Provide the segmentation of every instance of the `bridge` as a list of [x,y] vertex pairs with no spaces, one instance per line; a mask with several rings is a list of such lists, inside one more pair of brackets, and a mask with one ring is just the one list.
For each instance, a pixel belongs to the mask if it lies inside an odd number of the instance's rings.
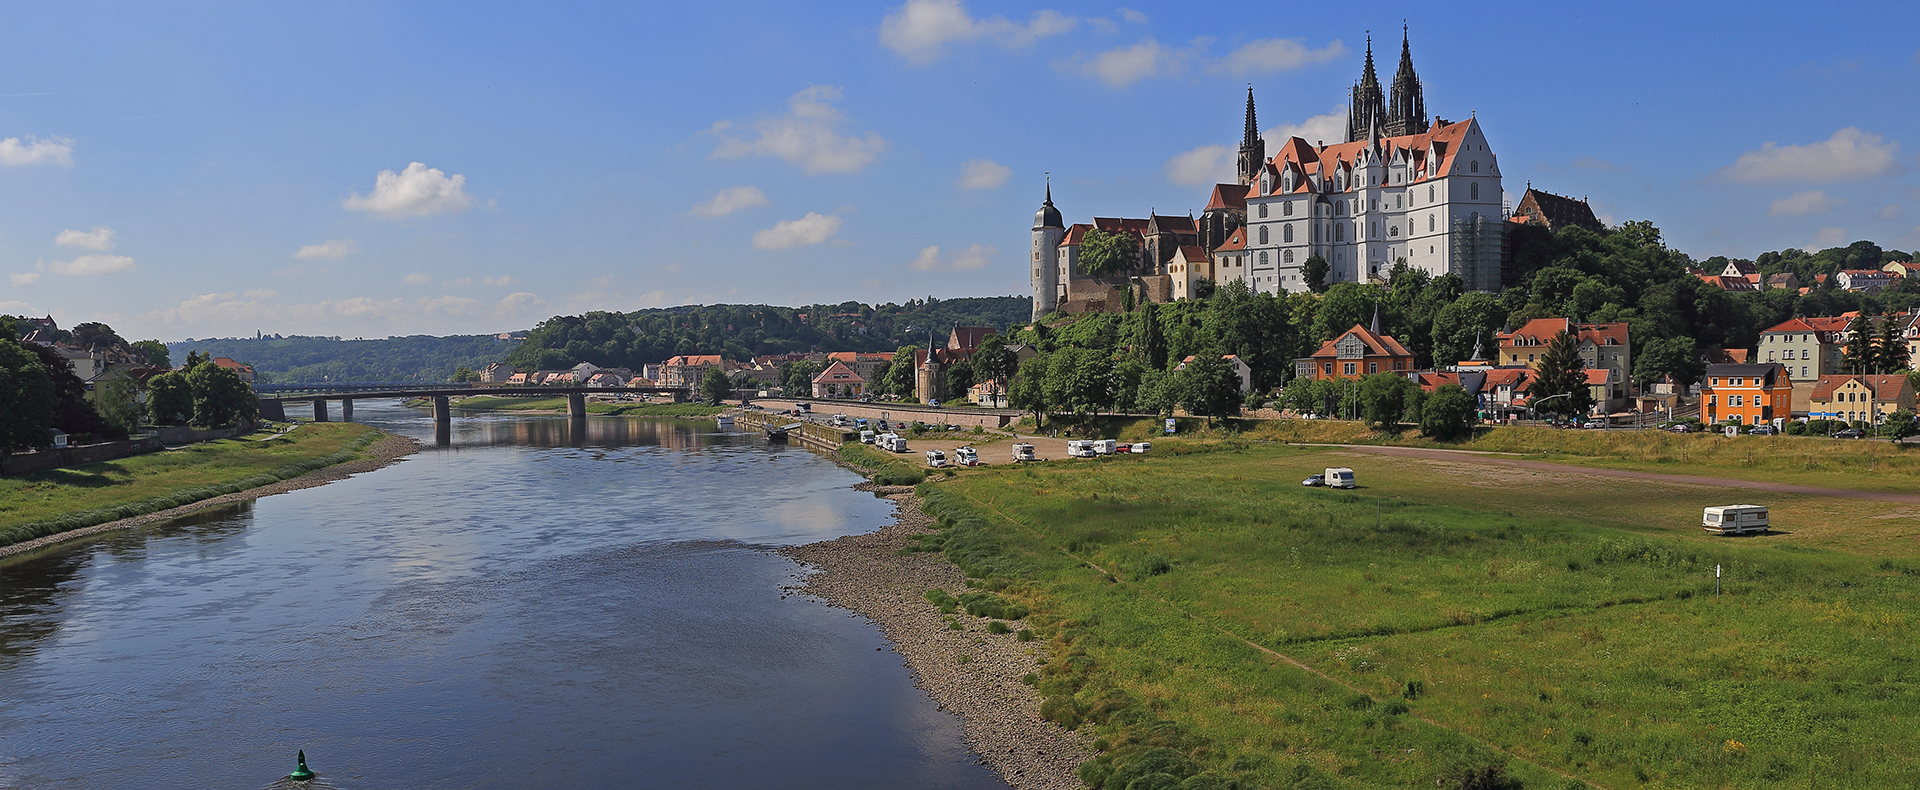
[[479,386],[471,384],[442,384],[411,382],[358,382],[305,384],[257,385],[253,388],[259,397],[261,417],[268,419],[286,420],[285,402],[310,401],[313,405],[313,421],[329,422],[327,400],[341,401],[341,419],[352,422],[353,402],[357,399],[397,398],[402,399],[427,398],[433,402],[436,443],[444,445],[450,441],[451,398],[478,395],[513,397],[567,397],[569,419],[583,424],[586,416],[586,396],[590,394],[670,395],[675,403],[684,402],[692,394],[688,388],[646,386],[634,387],[539,386],[527,387]]

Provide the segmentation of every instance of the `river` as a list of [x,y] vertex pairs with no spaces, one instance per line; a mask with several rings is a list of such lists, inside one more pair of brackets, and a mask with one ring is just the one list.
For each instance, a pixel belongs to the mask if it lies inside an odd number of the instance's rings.
[[[767,549],[874,530],[890,516],[891,503],[848,488],[859,478],[814,454],[692,421],[591,417],[586,437],[571,436],[564,416],[455,416],[452,443],[368,474],[142,529],[113,533],[0,564],[0,788],[260,788],[289,771],[296,749],[334,786],[354,790],[433,788],[1005,788],[964,745],[957,719],[936,709],[873,624],[788,591],[806,570]],[[431,417],[384,400],[356,403],[358,420],[431,442]]]

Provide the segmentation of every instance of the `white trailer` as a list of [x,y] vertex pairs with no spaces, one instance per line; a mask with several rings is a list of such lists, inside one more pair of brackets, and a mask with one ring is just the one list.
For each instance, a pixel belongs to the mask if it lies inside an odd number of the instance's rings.
[[1036,460],[1035,446],[1029,443],[1015,443],[1012,447],[1011,453],[1013,462],[1030,462]]
[[1766,532],[1770,530],[1767,506],[1757,505],[1730,505],[1704,507],[1702,525],[1706,531],[1718,534],[1744,534],[1748,532]]
[[1112,439],[1103,439],[1101,440],[1094,440],[1092,443],[1096,454],[1105,455],[1115,454],[1117,446],[1117,441]]
[[1324,475],[1325,485],[1330,488],[1340,488],[1351,489],[1355,488],[1355,481],[1353,469],[1341,467],[1339,468],[1324,468]]

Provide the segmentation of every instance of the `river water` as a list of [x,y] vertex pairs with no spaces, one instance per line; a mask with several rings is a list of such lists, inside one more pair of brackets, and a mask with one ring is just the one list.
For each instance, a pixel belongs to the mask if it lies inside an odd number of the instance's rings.
[[[0,788],[261,788],[287,772],[298,749],[329,783],[350,790],[434,788],[1005,788],[963,745],[958,721],[934,707],[872,624],[787,591],[806,571],[767,549],[874,530],[890,515],[891,504],[848,487],[859,478],[800,448],[768,447],[754,434],[718,434],[709,422],[592,417],[586,436],[571,436],[565,417],[456,416],[451,448],[428,449],[392,467],[336,482],[0,563]],[[357,402],[358,419],[431,442],[431,418],[388,402]]]

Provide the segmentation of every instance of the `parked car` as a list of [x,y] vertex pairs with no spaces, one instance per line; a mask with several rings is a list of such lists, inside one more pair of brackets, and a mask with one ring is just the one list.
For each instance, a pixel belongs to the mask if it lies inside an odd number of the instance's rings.
[[938,399],[929,399],[928,404],[930,407],[937,408],[941,405],[941,401]]
[[1690,425],[1683,423],[1671,425],[1667,430],[1674,433],[1689,433],[1693,430]]
[[1750,435],[1763,435],[1768,436],[1777,435],[1778,431],[1773,426],[1764,424],[1754,426],[1749,430]]
[[1859,439],[1865,437],[1865,432],[1857,428],[1847,428],[1832,434],[1832,438],[1847,439]]
[[1127,454],[1131,452],[1131,444],[1125,443],[1115,444],[1114,451],[1115,454]]
[[1325,478],[1321,475],[1315,475],[1304,479],[1301,484],[1307,487],[1319,487],[1325,485]]
[[1607,421],[1598,419],[1594,419],[1584,423],[1581,427],[1587,429],[1604,429],[1608,427]]
[[1147,441],[1143,441],[1134,443],[1130,446],[1129,452],[1136,454],[1143,454],[1148,453],[1151,449],[1151,443]]

